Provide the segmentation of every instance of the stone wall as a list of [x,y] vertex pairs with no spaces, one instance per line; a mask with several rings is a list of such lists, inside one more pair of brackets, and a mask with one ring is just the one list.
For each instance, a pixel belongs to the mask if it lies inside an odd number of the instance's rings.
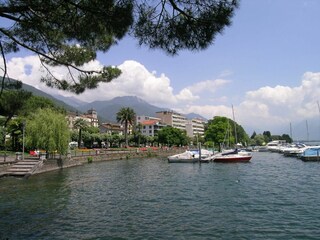
[[139,158],[162,157],[167,157],[176,153],[180,153],[185,150],[177,149],[164,150],[160,149],[155,151],[139,151],[141,152],[133,151],[124,151],[96,152],[96,154],[79,156],[65,157],[61,159],[48,159],[44,160],[42,167],[36,170],[34,173],[35,174],[62,169],[65,168],[79,166],[88,163],[88,159],[92,159],[92,162],[96,162],[112,160],[119,160]]

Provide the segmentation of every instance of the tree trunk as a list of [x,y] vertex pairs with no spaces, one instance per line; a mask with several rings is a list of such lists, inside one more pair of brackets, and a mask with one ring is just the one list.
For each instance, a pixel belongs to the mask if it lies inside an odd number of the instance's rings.
[[82,134],[82,130],[80,127],[79,132],[78,144],[78,148],[82,147],[81,146],[81,144],[82,140],[81,142]]
[[128,138],[127,133],[128,123],[126,120],[125,125],[125,141],[126,149],[128,146]]

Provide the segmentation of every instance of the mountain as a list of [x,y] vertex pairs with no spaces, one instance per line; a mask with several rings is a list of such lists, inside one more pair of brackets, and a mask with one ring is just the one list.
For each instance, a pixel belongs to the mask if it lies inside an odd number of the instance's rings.
[[61,95],[53,95],[56,99],[60,100],[69,105],[75,108],[77,108],[81,106],[82,105],[84,105],[88,103],[86,102],[85,102],[73,97],[65,97]]
[[[102,120],[107,121],[116,122],[116,115],[122,107],[129,107],[133,109],[137,115],[142,115],[154,117],[156,116],[156,112],[160,111],[171,110],[166,108],[162,108],[152,105],[138,97],[134,96],[125,96],[123,97],[117,97],[113,99],[105,101],[96,101],[79,106],[78,108],[80,111],[85,112],[92,108],[96,110],[99,116]],[[197,118],[206,119],[198,114],[191,113],[185,115],[188,119]]]
[[207,119],[200,115],[195,113],[190,113],[185,115],[188,119],[192,119],[197,118],[207,120]]
[[[38,96],[50,99],[52,101],[58,106],[59,106],[67,110],[68,111],[74,112],[78,111],[77,109],[72,106],[69,105],[65,103],[65,102],[58,99],[42,91],[37,89],[34,87],[24,83],[22,83],[22,89],[32,93],[34,96]],[[10,79],[9,81],[13,82],[18,80]]]
[[122,107],[129,107],[133,109],[137,115],[155,116],[156,111],[163,111],[169,109],[162,108],[152,105],[141,99],[135,96],[126,96],[124,97],[117,97],[111,100],[103,101],[96,101],[86,104],[79,106],[78,109],[84,112],[92,108],[96,110],[98,114],[101,118],[112,122],[116,122],[116,115]]

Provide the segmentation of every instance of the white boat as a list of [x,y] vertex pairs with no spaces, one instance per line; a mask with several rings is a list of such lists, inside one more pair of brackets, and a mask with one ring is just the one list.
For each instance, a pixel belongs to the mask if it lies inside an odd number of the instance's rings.
[[266,145],[268,150],[268,151],[275,152],[280,152],[281,147],[285,144],[286,141],[284,140],[275,140],[270,142]]
[[300,160],[307,161],[320,161],[320,146],[311,146],[307,148],[306,148],[303,153],[302,153],[300,157],[302,159]]
[[308,148],[308,146],[304,144],[300,143],[296,143],[298,144],[293,144],[289,146],[288,147],[283,149],[282,154],[283,152],[284,156],[293,156],[295,157],[302,154],[304,151],[304,150]]
[[209,150],[203,149],[202,148],[200,153],[199,150],[188,150],[182,153],[173,155],[168,157],[168,162],[171,163],[190,163],[203,162],[207,162],[211,161],[213,156],[213,152]]

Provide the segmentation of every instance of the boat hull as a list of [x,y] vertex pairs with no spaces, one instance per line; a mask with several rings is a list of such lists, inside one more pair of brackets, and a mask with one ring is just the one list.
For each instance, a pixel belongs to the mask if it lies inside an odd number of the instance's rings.
[[300,157],[302,161],[320,161],[320,156],[302,156]]
[[199,159],[172,159],[168,158],[168,162],[171,163],[195,163],[199,161]]
[[225,156],[219,156],[214,158],[213,161],[216,162],[249,162],[251,160],[252,156],[235,156],[227,155]]

